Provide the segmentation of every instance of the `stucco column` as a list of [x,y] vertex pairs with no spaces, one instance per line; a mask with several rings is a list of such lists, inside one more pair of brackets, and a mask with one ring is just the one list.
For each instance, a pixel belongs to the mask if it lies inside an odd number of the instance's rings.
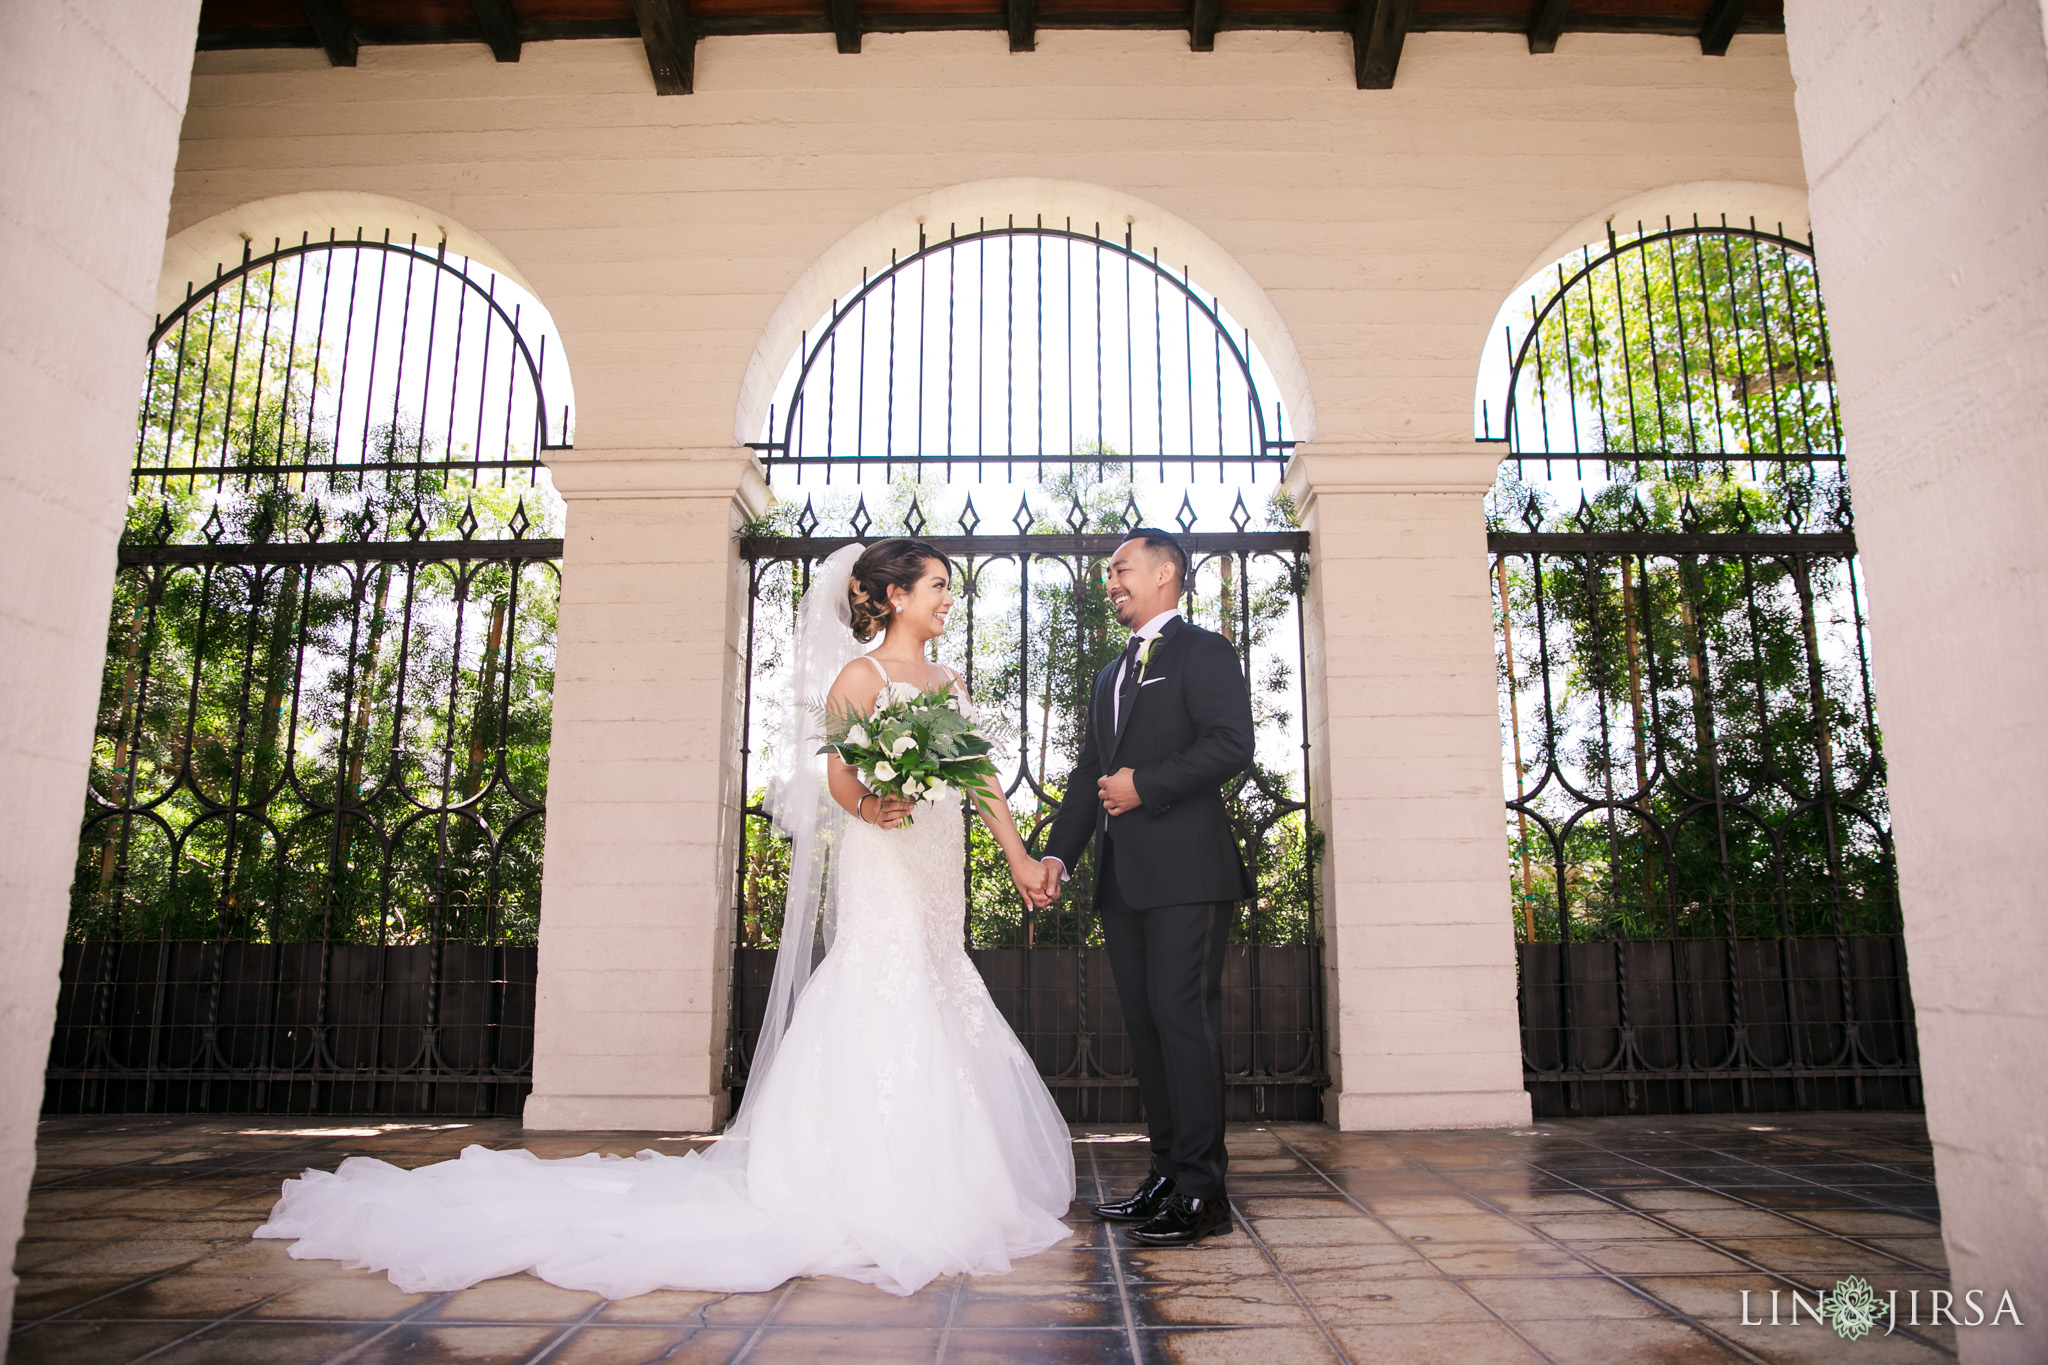
[[1496,449],[1468,444],[1442,449],[1300,448],[1286,476],[1311,536],[1311,577],[1305,610],[1312,792],[1318,826],[1326,833],[1322,883],[1332,1089],[1326,1115],[1344,1130],[1515,1125],[1530,1121],[1530,1102],[1523,1085],[1501,783],[1501,748],[1482,498],[1495,473]]
[[765,503],[765,486],[748,451],[574,451],[551,467],[567,508],[551,746],[535,1033],[534,1086],[523,1119],[533,1129],[709,1130],[723,1119],[722,1076],[738,805],[737,764],[746,581],[734,531]]
[[2048,54],[2038,0],[1947,0],[1908,6],[1877,0],[1806,0],[1786,8],[1798,114],[1869,592],[1874,684],[1883,723],[1906,941],[1946,1246],[1956,1292],[2013,1290],[2025,1328],[1988,1324],[1956,1332],[1965,1362],[2048,1360],[2048,925],[2042,890],[2048,883],[2047,651],[2041,630],[2048,589],[2048,207]]
[[8,421],[0,452],[0,1247],[0,1320],[11,1316],[13,1248],[21,1229],[56,999],[60,958],[105,651],[117,540],[127,503],[127,475],[197,23],[198,0],[42,0],[0,5],[0,292],[8,311],[0,336],[0,407]]

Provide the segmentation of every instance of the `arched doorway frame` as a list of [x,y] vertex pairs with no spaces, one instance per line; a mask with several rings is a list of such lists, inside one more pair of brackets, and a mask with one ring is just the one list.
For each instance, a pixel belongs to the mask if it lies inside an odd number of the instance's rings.
[[901,202],[845,233],[801,274],[766,321],[748,364],[735,407],[734,444],[744,446],[759,440],[774,393],[805,330],[881,262],[924,238],[939,239],[952,225],[1013,220],[1095,226],[1102,237],[1130,237],[1137,249],[1183,268],[1252,334],[1272,373],[1290,425],[1299,442],[1316,438],[1316,408],[1306,367],[1282,315],[1266,291],[1231,252],[1195,224],[1154,203],[1105,185],[1023,176],[964,183]]
[[1525,1080],[1539,1115],[1917,1106],[1919,1079],[1846,463],[1814,243],[1786,225],[1705,214],[1683,220],[1597,221],[1595,244],[1570,243],[1526,278],[1501,314],[1522,313],[1481,382],[1480,429],[1507,452],[1488,506],[1516,907]]
[[[545,762],[547,686],[530,687],[529,628],[550,639],[562,544],[533,488],[546,453],[568,448],[567,368],[530,291],[474,233],[418,239],[419,206],[344,193],[258,201],[172,237],[166,260],[204,265],[163,287],[133,473],[138,490],[212,488],[212,509],[138,506],[121,549],[115,640],[128,639],[126,678],[115,690],[114,783],[94,785],[84,835],[107,829],[108,864],[126,875],[131,827],[163,836],[174,871],[197,830],[246,822],[248,855],[186,870],[206,882],[196,920],[169,894],[137,908],[163,923],[135,944],[118,904],[109,917],[76,907],[49,1073],[51,1105],[64,1110],[514,1113],[529,1087],[534,927],[545,778],[507,765],[508,742]],[[445,378],[448,421],[473,410],[480,434],[499,394],[500,458],[426,431],[427,391],[400,384],[410,333],[413,375]],[[189,409],[213,396],[219,461],[191,461],[172,464],[179,400],[159,404],[158,370]],[[233,717],[231,779],[195,775],[194,716],[218,692]],[[396,372],[363,400],[348,442],[339,440],[349,372],[345,354],[359,335]],[[518,896],[522,926],[506,926],[508,848],[516,842],[535,896]],[[232,648],[174,661],[183,613]],[[439,762],[406,762],[418,714],[440,716]],[[174,691],[169,740],[148,739],[151,685]],[[462,354],[464,321],[497,343]],[[264,863],[253,899],[235,869]],[[267,224],[279,230],[262,251],[246,229]],[[489,474],[517,478],[494,506]],[[411,286],[415,273],[434,281],[424,307]],[[419,450],[396,434],[407,417],[420,432]],[[362,317],[404,321],[380,337]],[[344,451],[359,429],[374,458]],[[462,385],[465,366],[503,380]],[[327,290],[352,252],[346,289]],[[371,435],[373,404],[392,439]],[[528,706],[514,740],[515,691]],[[386,279],[407,281],[394,310]],[[374,698],[381,675],[401,699]],[[169,433],[153,465],[150,433]],[[503,298],[500,275],[528,297]]]
[[[1283,364],[1251,351],[1267,342],[1190,266],[1165,266],[1165,252],[1145,246],[1131,214],[1114,233],[1110,221],[993,212],[970,201],[971,216],[931,229],[914,214],[906,225],[910,240],[875,246],[877,255],[859,265],[814,266],[777,314],[803,320],[785,328],[787,347],[757,349],[752,377],[773,373],[777,385],[754,392],[739,410],[739,434],[775,475],[779,456],[790,454],[794,408],[782,409],[770,431],[771,398],[793,373],[798,392],[841,325],[869,299],[932,256],[995,240],[1038,239],[1149,271],[1202,319],[1249,398],[1251,437],[1240,453],[1199,456],[1206,464],[1262,465],[1277,476],[1291,446],[1261,393],[1261,368],[1279,389],[1289,368],[1299,377],[1299,360],[1273,316],[1287,358]],[[1056,508],[1021,491],[1014,518],[992,508],[983,518],[969,498],[958,525],[928,523],[914,496],[897,525],[884,526],[868,507],[869,485],[843,525],[820,520],[807,495],[793,519],[743,534],[739,553],[748,570],[740,733],[753,734],[756,628],[773,607],[792,603],[815,559],[873,531],[918,535],[960,561],[967,592],[967,637],[973,640],[973,604],[998,565],[1015,571],[1018,601],[1029,600],[1035,563],[1078,598],[1089,589],[1088,566],[1114,548],[1129,527],[1146,521],[1130,493],[1121,507],[1085,506],[1077,490]],[[1062,1102],[1077,1118],[1135,1117],[1135,1093],[1122,1056],[1122,1027],[1105,988],[1107,964],[1093,960],[1082,915],[1069,924],[1039,926],[1026,913],[1015,943],[976,946],[994,993]],[[1258,934],[1254,907],[1235,997],[1248,1002],[1225,1049],[1242,1117],[1318,1117],[1327,1074],[1323,1052],[1323,1001],[1313,853],[1302,857],[1299,942],[1270,946]],[[1249,671],[1252,651],[1252,560],[1280,560],[1280,591],[1292,600],[1290,672],[1306,688],[1300,606],[1309,537],[1298,529],[1258,531],[1240,490],[1225,531],[1205,532],[1183,492],[1179,524],[1196,576],[1218,578],[1226,616],[1242,618],[1234,638]],[[733,991],[730,1001],[726,1084],[743,1085],[769,959],[747,938],[756,915],[749,878],[767,827],[758,803],[746,799],[735,879]],[[1186,456],[1061,448],[961,456],[952,463],[1003,468],[1117,466],[1178,471]],[[1260,840],[1276,821],[1299,816],[1301,845],[1308,849],[1306,732],[1302,731],[1299,801],[1256,776],[1245,783],[1264,800]],[[1031,717],[1026,717],[1011,799],[1043,804],[1047,794],[1029,760]],[[914,459],[886,449],[883,455],[837,457],[842,468],[909,471]],[[1020,674],[1029,672],[1032,649],[1029,608],[1019,621]],[[737,740],[742,792],[749,790],[754,741]],[[1076,671],[1093,676],[1084,645],[1075,645]],[[1081,904],[1087,903],[1090,872],[1078,868]],[[1294,704],[1297,724],[1307,712],[1305,692]],[[1255,298],[1271,313],[1255,286],[1238,297]],[[965,673],[974,677],[971,643]]]

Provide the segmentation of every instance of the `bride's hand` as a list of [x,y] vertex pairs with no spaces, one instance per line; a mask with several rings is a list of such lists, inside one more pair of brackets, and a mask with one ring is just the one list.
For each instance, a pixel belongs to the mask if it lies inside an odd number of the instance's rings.
[[1009,858],[1009,872],[1019,893],[1032,908],[1044,908],[1053,898],[1046,893],[1044,869],[1040,862],[1027,856]]
[[893,829],[901,825],[914,809],[916,803],[910,799],[898,796],[882,796],[869,804],[867,814],[869,821],[883,829]]

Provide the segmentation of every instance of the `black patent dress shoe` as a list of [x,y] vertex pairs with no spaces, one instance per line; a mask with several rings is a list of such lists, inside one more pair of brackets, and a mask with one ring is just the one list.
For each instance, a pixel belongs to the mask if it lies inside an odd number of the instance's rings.
[[1175,1194],[1154,1219],[1128,1232],[1129,1241],[1146,1246],[1179,1246],[1192,1245],[1205,1237],[1230,1231],[1232,1220],[1227,1201],[1222,1198],[1207,1199]]
[[1097,1217],[1105,1221],[1120,1223],[1148,1223],[1158,1215],[1171,1198],[1174,1188],[1174,1181],[1154,1173],[1148,1175],[1135,1193],[1127,1199],[1095,1205],[1091,1209]]

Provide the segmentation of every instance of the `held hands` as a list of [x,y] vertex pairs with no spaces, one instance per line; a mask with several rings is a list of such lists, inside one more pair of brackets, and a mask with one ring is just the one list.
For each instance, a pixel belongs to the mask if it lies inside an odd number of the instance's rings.
[[1098,779],[1098,794],[1104,808],[1110,816],[1119,816],[1142,805],[1135,786],[1133,769],[1126,767]]
[[1060,889],[1061,869],[1057,862],[1036,860],[1021,852],[1009,859],[1009,868],[1013,883],[1024,900],[1034,908],[1044,908],[1057,898]]

